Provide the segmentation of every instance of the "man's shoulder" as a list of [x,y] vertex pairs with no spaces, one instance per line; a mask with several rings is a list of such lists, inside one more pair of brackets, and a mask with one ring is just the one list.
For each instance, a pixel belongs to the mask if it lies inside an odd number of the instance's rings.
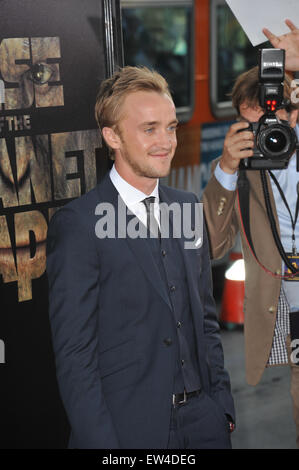
[[76,211],[80,211],[88,209],[94,205],[92,204],[97,203],[97,202],[99,198],[99,190],[98,185],[86,193],[68,203],[63,208],[68,209]]
[[160,185],[161,192],[162,194],[164,193],[171,202],[177,202],[181,203],[188,202],[196,202],[198,201],[198,197],[193,193],[189,191],[182,190],[164,185]]
[[109,193],[111,190],[107,176],[105,176],[103,180],[99,183],[92,189],[86,193],[79,197],[67,203],[58,210],[51,219],[61,219],[66,218],[70,220],[78,219],[84,224],[88,223],[94,220],[96,209],[99,203],[109,201]]
[[64,209],[70,210],[78,212],[90,213],[91,210],[93,214],[96,207],[99,202],[107,201],[109,198],[109,194],[111,183],[109,184],[110,180],[109,175],[106,175],[101,182],[100,182],[92,189],[86,193],[79,197],[71,201],[64,205]]

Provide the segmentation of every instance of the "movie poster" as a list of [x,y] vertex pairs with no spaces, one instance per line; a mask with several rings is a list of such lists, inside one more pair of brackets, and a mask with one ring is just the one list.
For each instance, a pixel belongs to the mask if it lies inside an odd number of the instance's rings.
[[0,0],[1,27],[0,32],[0,353],[1,417],[0,448],[57,448],[66,446],[68,426],[58,392],[48,316],[48,296],[46,272],[46,239],[48,223],[54,212],[66,203],[92,189],[108,169],[108,158],[102,147],[94,116],[94,102],[99,84],[107,75],[104,16],[102,0]]

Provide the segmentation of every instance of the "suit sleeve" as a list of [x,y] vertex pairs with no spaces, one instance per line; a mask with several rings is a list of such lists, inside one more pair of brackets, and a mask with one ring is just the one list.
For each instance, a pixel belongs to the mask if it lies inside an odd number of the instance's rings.
[[233,398],[231,392],[229,375],[224,366],[224,357],[220,334],[220,329],[217,314],[215,302],[213,294],[213,289],[211,267],[208,239],[205,220],[204,219],[203,236],[203,245],[201,249],[202,256],[201,259],[201,268],[199,286],[201,299],[203,306],[204,317],[203,322],[203,334],[209,378],[210,395],[219,405],[225,414],[228,415],[235,421],[235,411]]
[[224,188],[217,180],[214,174],[214,170],[218,160],[213,162],[212,169],[212,175],[204,191],[203,196],[204,212],[209,236],[211,255],[214,259],[223,257],[234,245],[236,235],[239,229],[235,205],[236,191],[230,191]]
[[98,359],[98,309],[100,298],[99,278],[100,268],[99,256],[96,250],[95,241],[75,210],[68,208],[63,208],[56,213],[49,224],[47,244],[47,270],[49,285],[49,308],[58,382],[62,399],[71,425],[73,442],[77,448],[118,448],[119,444],[110,413],[102,391]]
[[234,421],[235,419],[234,403],[231,393],[229,374],[224,367],[224,357],[220,334],[220,330],[213,293],[211,267],[206,229],[204,229],[204,240],[201,277],[200,284],[202,287],[204,315],[204,338],[209,370],[210,380],[210,394],[222,408],[225,414],[230,415]]

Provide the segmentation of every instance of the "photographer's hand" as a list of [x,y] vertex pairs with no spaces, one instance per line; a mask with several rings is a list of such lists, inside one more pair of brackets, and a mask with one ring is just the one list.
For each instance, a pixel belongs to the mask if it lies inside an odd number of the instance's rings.
[[266,28],[263,29],[263,33],[272,44],[274,48],[285,49],[286,53],[286,62],[285,64],[286,70],[293,71],[299,71],[299,30],[288,18],[285,22],[291,31],[291,32],[280,36],[276,36],[270,31]]
[[253,132],[244,130],[248,127],[248,122],[239,122],[232,125],[229,130],[225,138],[223,148],[223,152],[219,163],[222,170],[227,173],[233,174],[237,171],[239,166],[240,160],[244,158],[251,157],[253,153],[254,139]]

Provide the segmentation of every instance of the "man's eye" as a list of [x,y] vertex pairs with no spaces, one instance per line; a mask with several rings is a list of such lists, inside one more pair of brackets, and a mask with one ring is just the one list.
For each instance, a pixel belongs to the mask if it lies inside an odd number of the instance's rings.
[[171,126],[167,129],[171,132],[176,132],[178,126],[176,125],[172,126]]
[[28,78],[30,79],[36,84],[42,85],[47,83],[50,79],[52,75],[53,72],[50,66],[47,65],[42,63],[37,63],[33,65],[32,66],[28,72],[29,72],[29,76]]
[[147,134],[151,134],[154,130],[154,128],[146,128],[145,131]]

